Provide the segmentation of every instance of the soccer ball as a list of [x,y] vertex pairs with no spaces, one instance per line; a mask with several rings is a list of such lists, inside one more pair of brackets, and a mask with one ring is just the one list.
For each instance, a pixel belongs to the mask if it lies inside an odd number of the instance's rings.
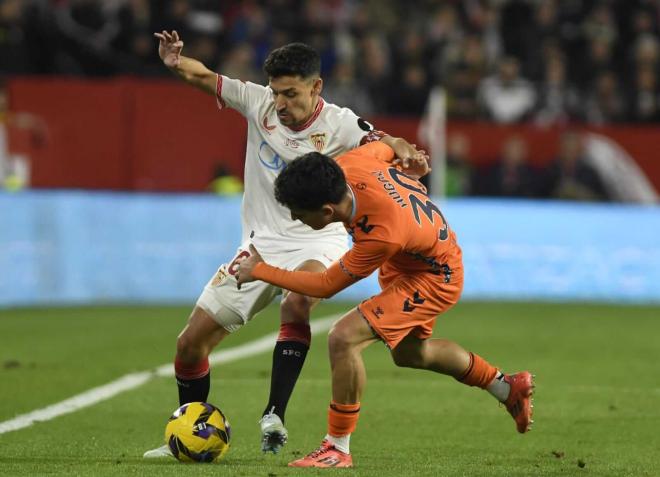
[[211,404],[203,402],[193,402],[185,404],[176,410],[170,418],[165,430],[165,440],[173,455],[182,462],[211,462],[219,460],[229,449],[230,435],[230,425],[221,410]]

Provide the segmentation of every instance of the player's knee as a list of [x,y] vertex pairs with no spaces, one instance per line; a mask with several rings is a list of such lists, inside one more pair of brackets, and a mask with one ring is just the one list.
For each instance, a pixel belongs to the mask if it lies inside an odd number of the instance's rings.
[[281,307],[281,318],[283,322],[304,323],[309,322],[310,311],[313,304],[313,299],[296,293],[289,293],[282,302]]
[[409,350],[399,350],[398,351],[396,347],[391,353],[393,360],[396,365],[400,367],[413,368],[419,369],[424,367],[424,358],[420,353],[412,352]]
[[351,345],[350,334],[346,328],[336,323],[331,329],[328,335],[328,343],[329,349],[331,354],[344,352],[350,349]]
[[176,347],[177,359],[185,363],[195,363],[207,357],[207,354],[203,345],[184,332],[177,338]]

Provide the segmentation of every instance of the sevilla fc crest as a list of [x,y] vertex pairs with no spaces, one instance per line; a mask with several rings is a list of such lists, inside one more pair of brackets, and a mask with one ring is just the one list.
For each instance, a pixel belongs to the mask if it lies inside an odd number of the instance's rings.
[[211,286],[216,287],[222,284],[223,282],[227,277],[227,271],[225,266],[223,264],[218,270],[211,283]]
[[326,133],[315,133],[310,135],[310,139],[313,145],[318,152],[322,152],[326,144]]

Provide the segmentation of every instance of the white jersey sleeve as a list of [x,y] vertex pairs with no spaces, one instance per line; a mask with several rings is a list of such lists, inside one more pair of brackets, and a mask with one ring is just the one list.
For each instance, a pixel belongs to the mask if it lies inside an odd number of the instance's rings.
[[271,94],[269,88],[250,82],[245,82],[237,79],[233,79],[223,75],[217,74],[216,99],[219,109],[227,107],[234,109],[238,111],[247,118],[253,115],[261,104],[262,104],[267,96]]
[[351,110],[347,108],[339,108],[335,113],[334,124],[339,138],[339,142],[345,146],[347,150],[355,148],[366,143],[378,140],[386,135],[380,131],[375,130],[373,126],[365,120],[359,117]]

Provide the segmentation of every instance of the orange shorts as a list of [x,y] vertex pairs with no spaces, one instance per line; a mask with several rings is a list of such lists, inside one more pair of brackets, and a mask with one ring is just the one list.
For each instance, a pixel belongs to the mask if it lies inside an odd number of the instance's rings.
[[386,344],[391,349],[395,348],[401,340],[411,333],[421,339],[427,339],[432,335],[433,329],[437,316],[451,308],[459,299],[463,286],[463,269],[455,269],[451,277],[450,283],[444,283],[444,276],[438,276],[427,273],[411,275],[400,275],[393,278],[383,289],[381,293],[362,302],[358,308],[375,332]]

